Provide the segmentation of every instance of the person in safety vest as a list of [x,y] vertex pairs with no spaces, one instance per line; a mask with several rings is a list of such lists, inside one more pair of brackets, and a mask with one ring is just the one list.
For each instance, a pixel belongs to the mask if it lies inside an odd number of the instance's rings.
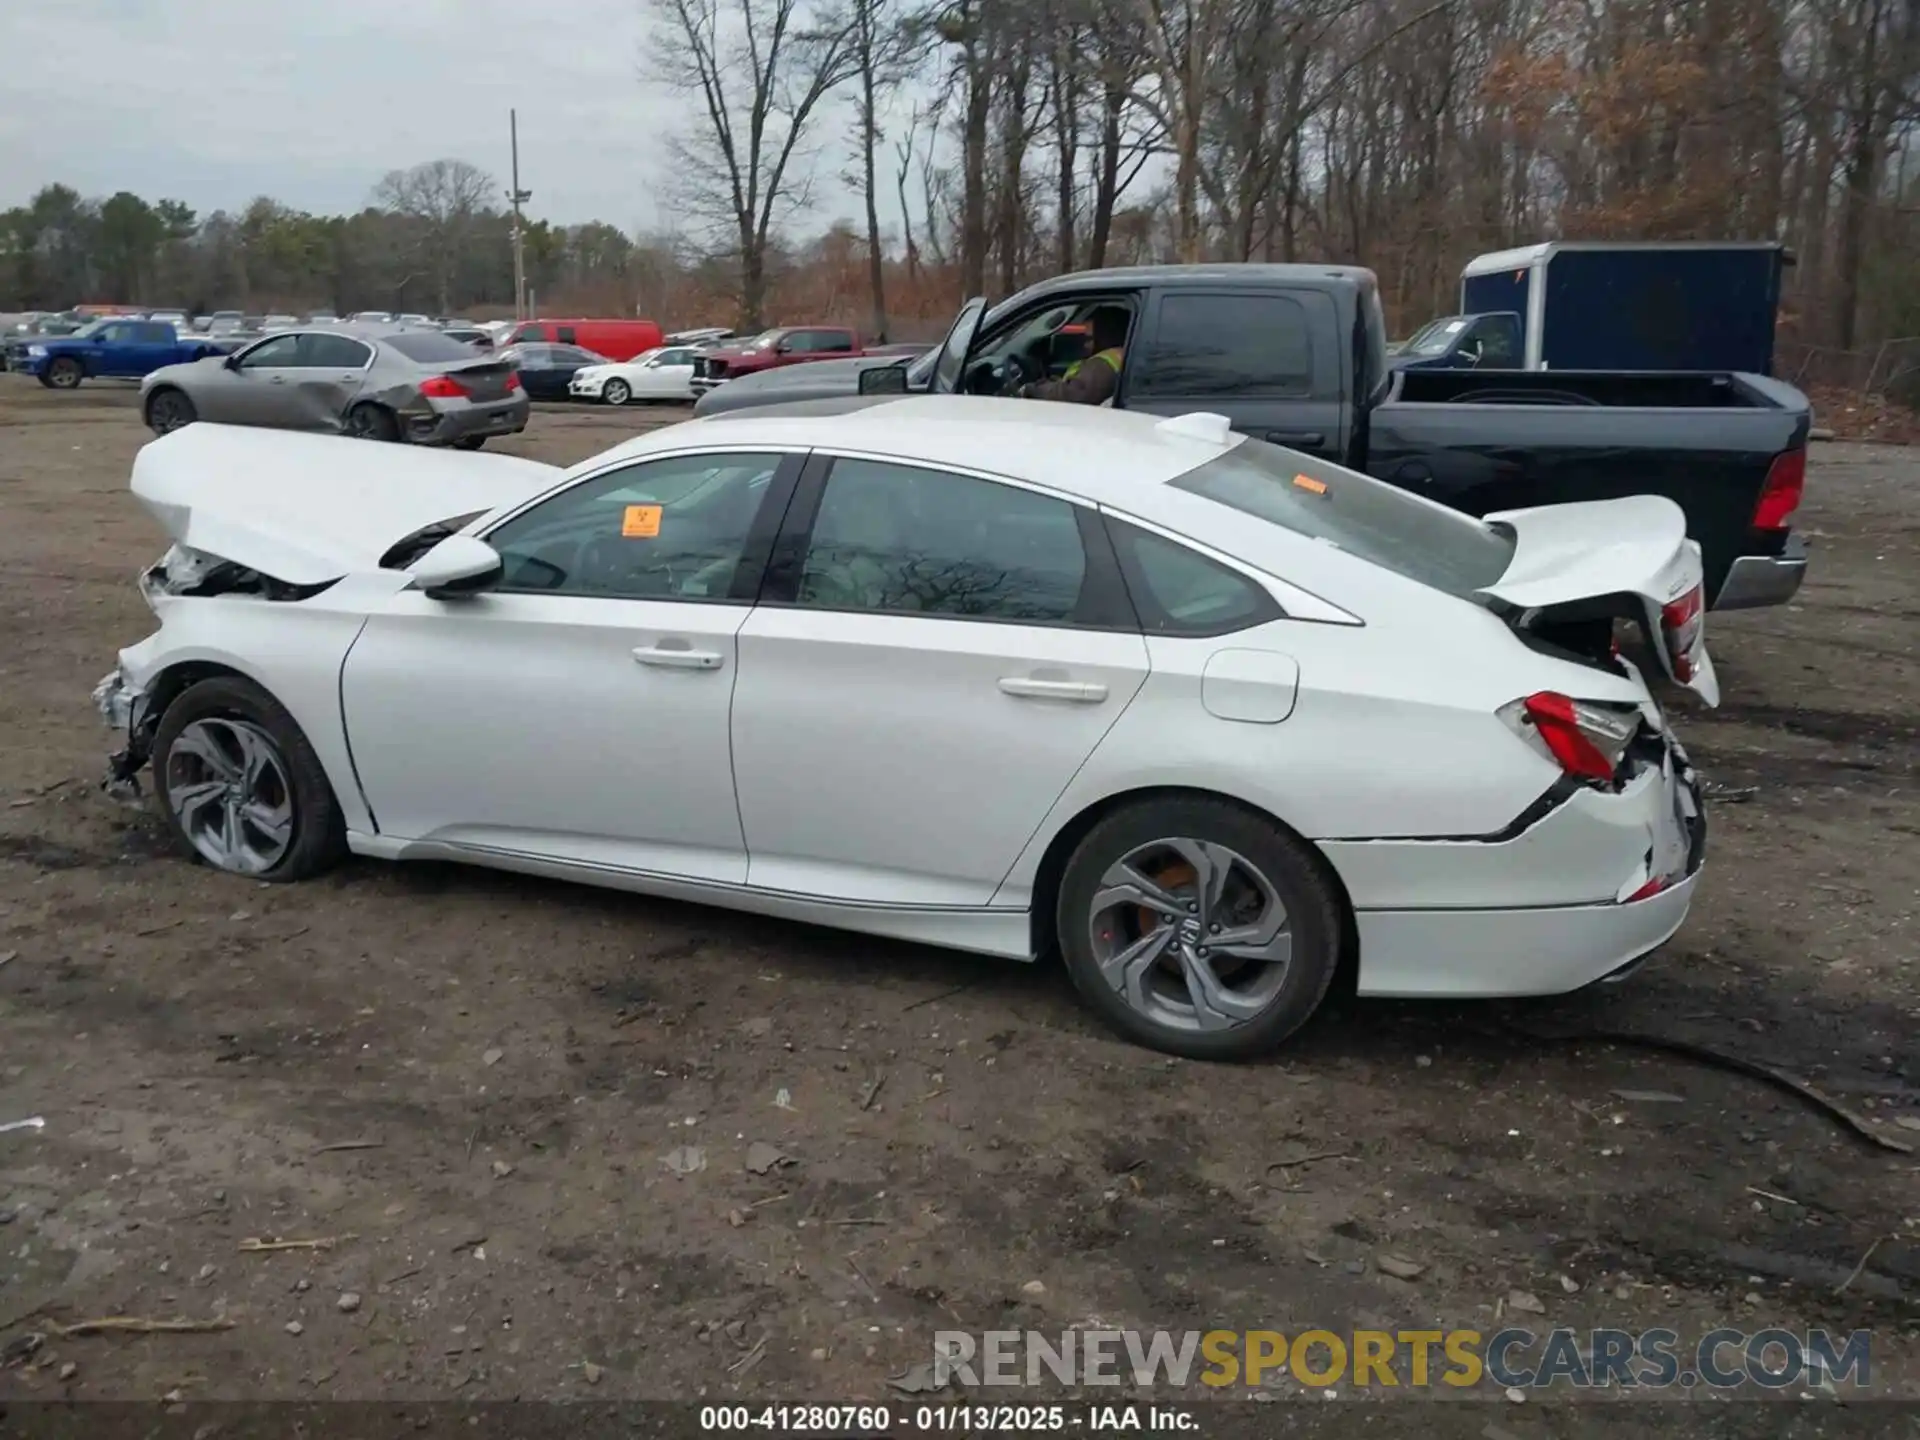
[[1034,382],[1021,386],[1019,393],[1022,398],[1066,401],[1070,403],[1099,405],[1115,397],[1124,361],[1124,348],[1130,324],[1130,311],[1120,306],[1101,306],[1091,314],[1092,354],[1073,364],[1059,380]]

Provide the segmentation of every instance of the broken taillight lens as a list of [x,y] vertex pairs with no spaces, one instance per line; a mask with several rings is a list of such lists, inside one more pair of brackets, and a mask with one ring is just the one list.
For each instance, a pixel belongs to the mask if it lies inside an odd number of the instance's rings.
[[1750,523],[1755,530],[1778,531],[1787,529],[1803,497],[1806,469],[1806,452],[1803,447],[1782,453],[1774,459],[1770,467]]
[[1662,639],[1672,664],[1674,677],[1682,683],[1692,680],[1695,668],[1692,653],[1701,635],[1704,619],[1704,593],[1701,585],[1697,585],[1681,597],[1663,606],[1661,614]]
[[1534,744],[1572,777],[1610,784],[1643,718],[1638,708],[1575,700],[1561,693],[1547,691],[1534,694],[1500,708],[1499,715],[1518,735]]

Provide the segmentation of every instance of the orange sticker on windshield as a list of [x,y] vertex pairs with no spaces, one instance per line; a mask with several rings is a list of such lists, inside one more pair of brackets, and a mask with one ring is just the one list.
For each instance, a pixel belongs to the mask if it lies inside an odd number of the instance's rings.
[[624,538],[653,538],[659,535],[663,508],[656,504],[627,505],[624,510],[621,531]]
[[1293,485],[1315,494],[1326,494],[1329,486],[1324,482],[1304,474],[1297,473],[1293,478]]

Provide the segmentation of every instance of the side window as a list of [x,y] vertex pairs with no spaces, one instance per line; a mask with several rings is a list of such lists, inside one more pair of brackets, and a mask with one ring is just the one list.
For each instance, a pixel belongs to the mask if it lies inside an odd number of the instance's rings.
[[1095,623],[1083,604],[1088,566],[1074,507],[1065,501],[993,482],[885,462],[843,459],[835,462],[824,489],[800,580],[798,604],[822,609],[889,612],[1050,625]]
[[540,325],[527,325],[521,327],[514,337],[516,343],[525,341],[530,342],[540,342],[548,339],[546,328]]
[[245,370],[292,367],[296,365],[299,337],[292,334],[283,334],[264,341],[247,351],[240,361],[238,368]]
[[1520,343],[1516,316],[1488,316],[1476,323],[1475,337],[1480,343],[1479,365],[1486,368],[1499,369],[1518,368]]
[[126,343],[132,338],[131,331],[133,327],[126,324],[115,324],[104,327],[99,337],[102,342],[108,344],[121,344]]
[[816,331],[814,335],[813,349],[817,352],[828,353],[850,353],[854,347],[851,333],[844,331]]
[[568,325],[564,325],[557,328],[557,337],[559,342],[570,345],[576,343],[576,327]]
[[1176,542],[1109,517],[1107,523],[1129,591],[1145,631],[1150,634],[1216,636],[1283,617],[1282,609],[1269,593],[1248,578]]
[[658,366],[683,366],[691,363],[691,352],[680,347],[663,351],[656,357],[654,363]]
[[1298,301],[1280,295],[1171,294],[1162,297],[1157,331],[1131,378],[1131,395],[1136,398],[1265,395],[1301,398],[1312,396],[1314,368],[1308,314]]
[[749,453],[674,457],[629,465],[581,483],[497,527],[486,537],[505,561],[499,590],[625,599],[712,601],[732,599],[736,576],[756,517],[783,456]]
[[172,327],[168,324],[147,322],[137,326],[137,339],[143,344],[162,344],[170,342],[173,337]]
[[348,336],[324,333],[310,333],[300,336],[299,360],[302,366],[316,368],[360,369],[366,366],[372,355],[369,348]]

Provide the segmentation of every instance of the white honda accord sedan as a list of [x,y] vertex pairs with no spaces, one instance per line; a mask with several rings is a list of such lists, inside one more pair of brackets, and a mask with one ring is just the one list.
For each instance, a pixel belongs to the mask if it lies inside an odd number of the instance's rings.
[[219,870],[267,881],[304,879],[346,855],[469,861],[1015,958],[1059,952],[1085,1001],[1125,1035],[1178,1054],[1227,1060],[1269,1050],[1310,1016],[1345,963],[1363,995],[1468,997],[1559,993],[1621,973],[1683,923],[1703,855],[1696,777],[1640,673],[1612,644],[1615,619],[1638,621],[1666,678],[1718,699],[1702,633],[1700,557],[1670,501],[1636,497],[1470,518],[1334,465],[1230,433],[1224,420],[963,397],[839,401],[751,411],[657,429],[567,471],[502,457],[365,448],[344,440],[195,424],[141,451],[132,487],[176,542],[141,581],[160,628],[122,653],[95,698],[124,741],[112,773],[124,786],[150,761],[161,809],[184,848]]

